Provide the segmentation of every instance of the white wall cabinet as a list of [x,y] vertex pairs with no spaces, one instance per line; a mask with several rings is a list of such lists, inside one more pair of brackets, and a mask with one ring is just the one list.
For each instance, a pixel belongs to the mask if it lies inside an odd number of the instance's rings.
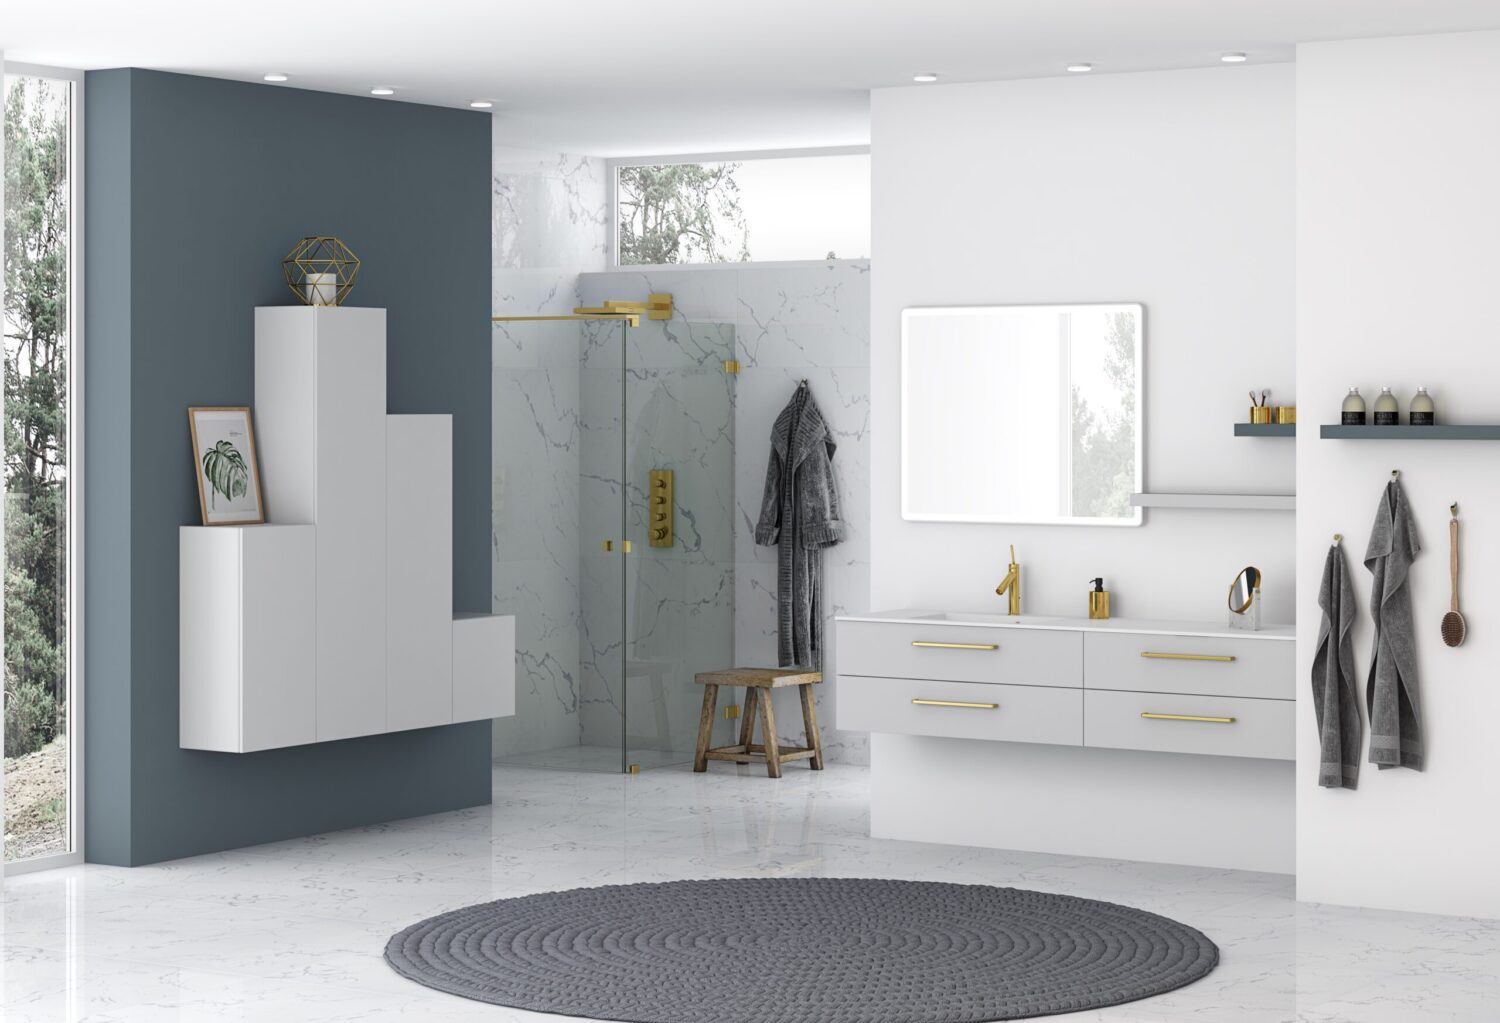
[[255,430],[269,526],[183,527],[181,538],[181,746],[240,753],[514,714],[514,620],[507,616],[454,616],[452,604],[452,416],[386,414],[386,311],[377,309],[284,306],[256,309]]
[[244,526],[185,527],[180,530],[180,744],[187,748],[245,752],[315,742],[316,645],[315,570],[316,539],[314,526]]

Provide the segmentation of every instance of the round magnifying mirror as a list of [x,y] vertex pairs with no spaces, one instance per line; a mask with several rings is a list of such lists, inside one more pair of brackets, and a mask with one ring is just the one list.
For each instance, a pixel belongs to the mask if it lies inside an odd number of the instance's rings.
[[1261,586],[1261,572],[1253,566],[1246,566],[1236,577],[1231,585],[1228,596],[1228,607],[1234,614],[1245,614],[1252,605],[1255,593]]

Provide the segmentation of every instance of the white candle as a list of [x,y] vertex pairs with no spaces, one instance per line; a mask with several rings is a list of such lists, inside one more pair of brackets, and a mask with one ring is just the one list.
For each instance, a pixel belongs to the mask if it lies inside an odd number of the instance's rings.
[[337,275],[333,273],[312,273],[305,276],[305,288],[308,304],[318,306],[332,306],[337,304]]

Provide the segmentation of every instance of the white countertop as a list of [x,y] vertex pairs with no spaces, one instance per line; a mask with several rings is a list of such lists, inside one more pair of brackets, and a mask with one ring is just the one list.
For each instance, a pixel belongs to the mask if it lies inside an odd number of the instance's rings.
[[1100,620],[1037,615],[1012,616],[982,613],[948,612],[919,609],[903,609],[859,615],[836,616],[837,621],[911,624],[925,626],[954,626],[1005,629],[1025,629],[1159,635],[1181,635],[1210,638],[1253,639],[1291,641],[1295,639],[1295,627],[1284,625],[1267,625],[1258,631],[1231,629],[1227,625],[1204,622],[1115,618]]

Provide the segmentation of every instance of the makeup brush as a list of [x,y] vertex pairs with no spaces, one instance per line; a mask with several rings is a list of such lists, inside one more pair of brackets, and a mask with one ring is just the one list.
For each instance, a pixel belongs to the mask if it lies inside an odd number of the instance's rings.
[[1455,502],[1450,509],[1450,565],[1451,587],[1451,609],[1443,616],[1441,624],[1441,636],[1448,647],[1457,647],[1463,643],[1466,633],[1466,622],[1459,609],[1459,592],[1458,587],[1459,563],[1457,506]]
[[1259,404],[1256,393],[1251,389],[1248,393],[1251,399],[1252,403],[1252,407],[1258,407]]

